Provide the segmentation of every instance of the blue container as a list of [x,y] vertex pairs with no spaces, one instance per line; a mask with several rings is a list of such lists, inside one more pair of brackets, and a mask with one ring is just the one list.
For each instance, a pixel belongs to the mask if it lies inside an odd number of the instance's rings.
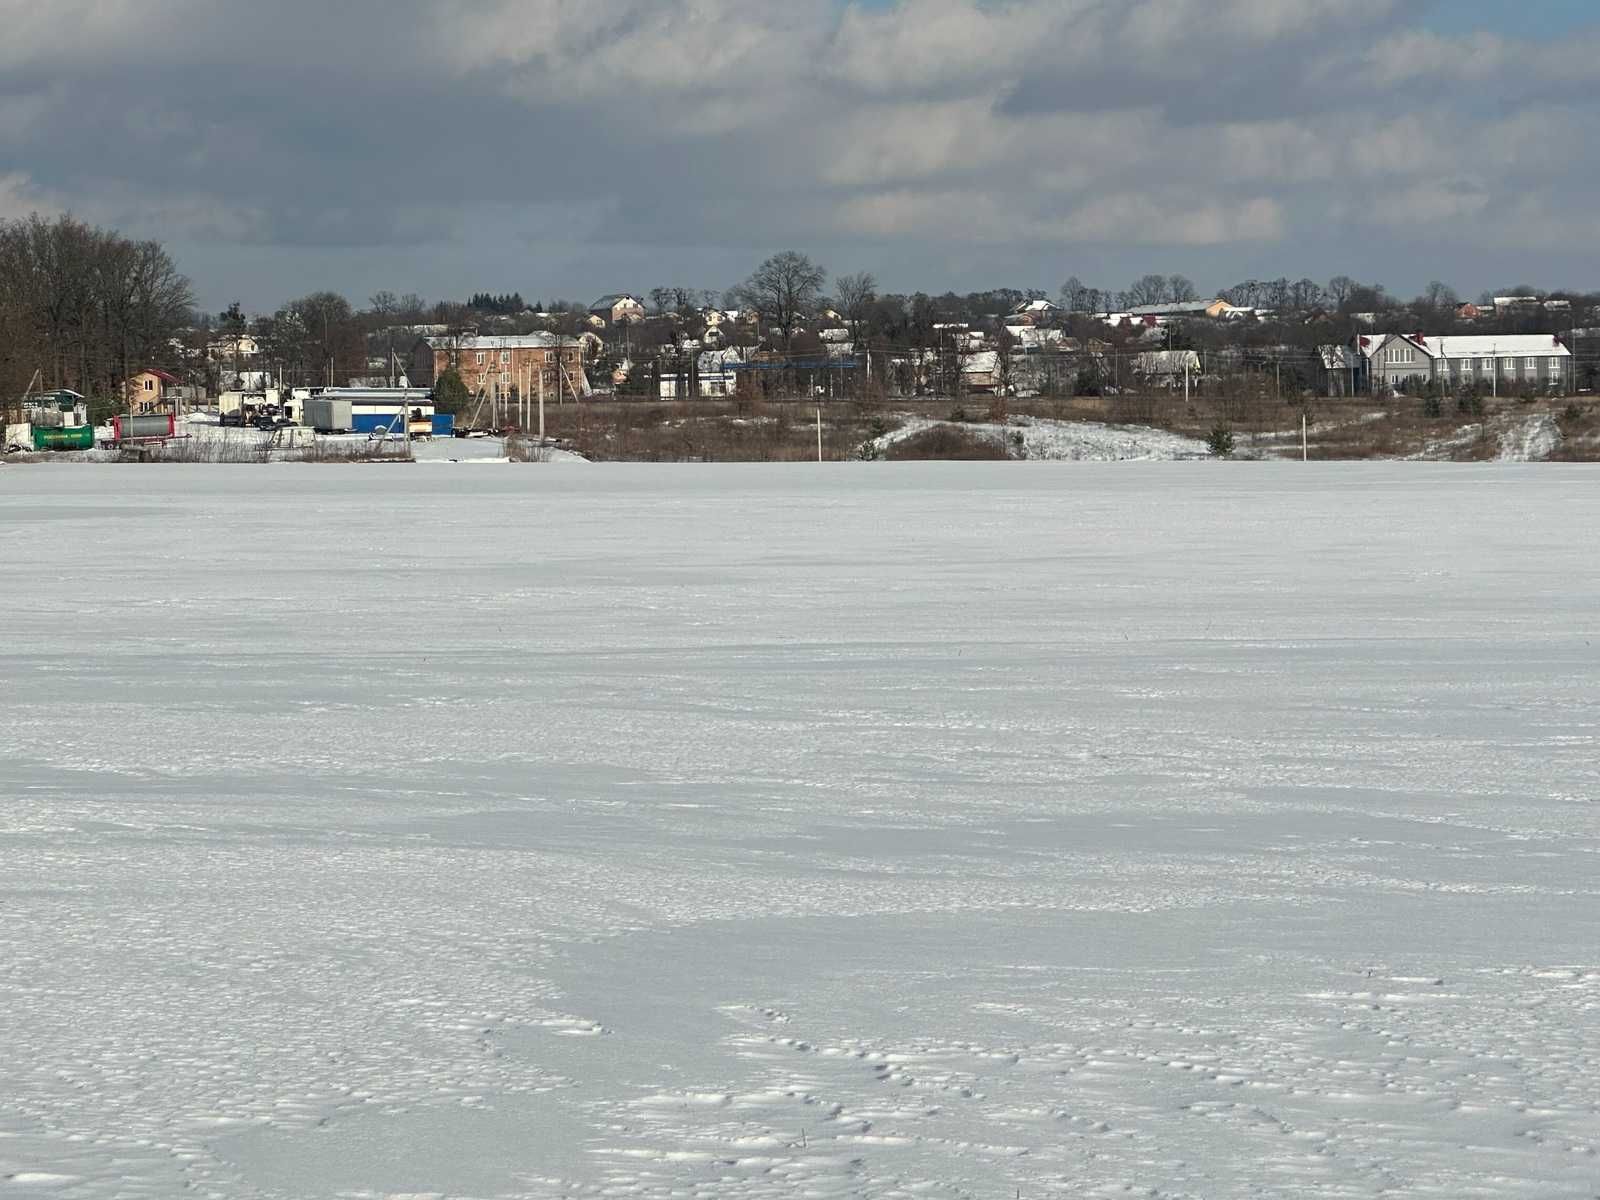
[[433,435],[446,437],[453,436],[453,426],[454,414],[435,412],[432,416]]

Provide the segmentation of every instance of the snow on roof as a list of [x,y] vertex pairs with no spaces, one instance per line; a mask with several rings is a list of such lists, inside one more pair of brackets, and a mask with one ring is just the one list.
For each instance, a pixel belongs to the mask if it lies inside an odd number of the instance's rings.
[[[464,336],[459,338],[431,337],[424,339],[429,346],[437,350],[505,350],[529,348],[555,348],[556,338],[549,333],[536,332],[519,335]],[[575,339],[568,338],[569,345]]]
[[1128,311],[1135,316],[1181,315],[1202,314],[1218,301],[1212,299],[1133,306]]
[[1432,359],[1458,357],[1556,357],[1570,355],[1570,350],[1550,334],[1498,335],[1472,335],[1440,337],[1423,334],[1374,333],[1361,335],[1357,340],[1358,351],[1371,359],[1389,342],[1398,341]]
[[1036,349],[1046,345],[1060,344],[1065,341],[1064,331],[1057,329],[1042,329],[1029,326],[1007,327],[1007,332],[1026,349]]
[[1438,357],[1498,356],[1503,357],[1569,356],[1571,351],[1556,338],[1547,334],[1528,334],[1524,335],[1474,335],[1423,339]]
[[1358,335],[1356,348],[1358,352],[1369,358],[1374,356],[1385,342],[1398,335],[1388,332],[1375,332]]

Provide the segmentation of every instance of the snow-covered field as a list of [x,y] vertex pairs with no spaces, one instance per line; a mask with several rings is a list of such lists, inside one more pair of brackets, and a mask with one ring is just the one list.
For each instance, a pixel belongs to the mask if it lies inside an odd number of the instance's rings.
[[1600,634],[1596,480],[1585,468],[1171,464],[927,464],[482,469],[403,467],[15,467],[0,481],[0,1197],[764,1196],[1592,1198],[1600,1188]]

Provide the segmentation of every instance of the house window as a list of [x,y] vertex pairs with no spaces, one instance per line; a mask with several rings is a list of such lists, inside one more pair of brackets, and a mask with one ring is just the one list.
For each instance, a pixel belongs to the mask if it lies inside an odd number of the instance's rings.
[[1524,358],[1524,369],[1529,373],[1534,373],[1537,368],[1537,360],[1531,356]]
[[511,363],[511,354],[509,350],[502,350],[500,354],[500,363],[504,365]]
[[501,385],[508,385],[510,381],[509,372],[503,371],[500,374],[499,381]]
[[154,391],[154,381],[147,379],[144,382],[144,390],[149,391]]
[[477,351],[475,357],[475,364],[481,366],[485,364],[486,360],[486,353],[483,351]]

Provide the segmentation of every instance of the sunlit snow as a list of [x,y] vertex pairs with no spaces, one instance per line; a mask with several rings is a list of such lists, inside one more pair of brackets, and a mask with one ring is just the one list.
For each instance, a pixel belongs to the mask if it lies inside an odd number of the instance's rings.
[[1599,488],[1584,467],[1193,463],[1104,465],[14,467],[0,471],[0,1197],[797,1197],[1593,1197],[1600,1186],[1600,757]]

